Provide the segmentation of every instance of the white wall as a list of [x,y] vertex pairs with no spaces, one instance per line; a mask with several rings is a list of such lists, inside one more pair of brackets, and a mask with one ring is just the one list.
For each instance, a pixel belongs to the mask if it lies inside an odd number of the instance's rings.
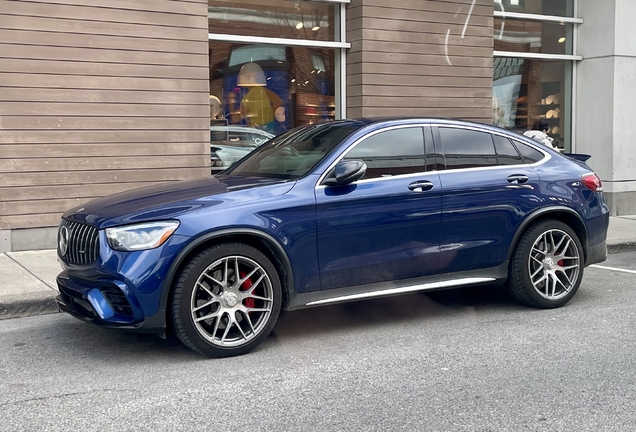
[[619,182],[614,184],[614,192],[636,191],[636,53],[636,34],[634,30],[634,16],[636,16],[636,0],[616,0],[615,43],[614,118],[614,181]]
[[636,140],[634,132],[636,124],[636,38],[633,31],[633,18],[636,13],[636,0],[579,0],[578,14],[585,22],[579,26],[578,53],[584,60],[577,65],[576,107],[574,107],[576,135],[575,152],[592,154],[590,164],[600,176],[613,214],[636,214]]

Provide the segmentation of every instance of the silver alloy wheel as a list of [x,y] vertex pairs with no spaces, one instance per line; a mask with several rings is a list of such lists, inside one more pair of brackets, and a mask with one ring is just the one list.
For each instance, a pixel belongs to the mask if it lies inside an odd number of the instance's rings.
[[253,260],[244,256],[228,256],[218,260],[209,266],[199,275],[191,297],[191,313],[194,324],[201,336],[214,345],[225,348],[241,346],[257,337],[267,325],[272,312],[273,302],[273,292],[270,279],[263,267]]
[[575,241],[570,235],[559,229],[550,229],[539,236],[532,246],[529,258],[528,267],[533,286],[539,295],[549,300],[559,300],[569,293],[578,279],[581,265],[581,258]]

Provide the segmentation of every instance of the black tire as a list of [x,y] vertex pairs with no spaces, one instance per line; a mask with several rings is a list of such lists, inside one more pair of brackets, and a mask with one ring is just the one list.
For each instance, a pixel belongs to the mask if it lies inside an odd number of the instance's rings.
[[[239,243],[227,243],[211,247],[198,254],[191,259],[178,277],[172,296],[171,310],[175,334],[182,343],[193,350],[210,357],[227,357],[241,355],[249,352],[265,340],[275,326],[280,312],[282,293],[280,280],[275,268],[265,255],[253,247]],[[238,267],[239,279],[234,278]]]
[[561,307],[570,301],[578,290],[583,276],[584,262],[584,255],[583,248],[579,239],[575,232],[565,224],[556,220],[545,220],[531,225],[522,235],[515,249],[510,263],[508,279],[506,285],[511,294],[520,302],[528,306],[545,309]]

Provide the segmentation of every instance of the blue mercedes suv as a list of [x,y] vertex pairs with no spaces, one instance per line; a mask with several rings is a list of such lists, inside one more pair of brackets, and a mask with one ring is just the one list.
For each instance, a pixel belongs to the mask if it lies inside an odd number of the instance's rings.
[[171,330],[187,347],[214,358],[248,353],[270,334],[282,309],[290,310],[361,299],[503,281],[516,300],[536,308],[553,308],[565,305],[577,292],[586,266],[606,260],[606,239],[609,217],[600,179],[585,163],[562,154],[522,136],[484,124],[439,119],[339,120],[297,128],[277,136],[216,176],[140,189],[98,199],[64,214],[58,232],[58,255],[64,271],[57,277],[59,308],[78,318],[104,326],[155,332],[162,335]]

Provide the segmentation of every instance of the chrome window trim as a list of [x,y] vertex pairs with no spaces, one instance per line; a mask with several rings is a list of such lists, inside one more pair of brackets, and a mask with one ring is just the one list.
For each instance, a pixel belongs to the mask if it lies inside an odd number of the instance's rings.
[[494,17],[500,18],[504,18],[540,21],[562,23],[583,24],[583,18],[568,17],[549,15],[534,14],[519,12],[507,12],[495,10],[494,13]]
[[504,51],[493,51],[493,57],[512,57],[528,59],[558,60],[562,60],[577,61],[583,60],[583,57],[579,55],[557,54],[533,53],[522,52]]
[[224,34],[208,33],[208,40],[227,42],[235,42],[261,44],[280,45],[294,46],[311,47],[323,48],[346,49],[351,47],[351,43],[341,42],[319,41],[303,39],[276,38],[256,36],[247,36]]
[[[321,184],[327,175],[335,166],[339,162],[354,148],[362,141],[379,133],[397,129],[408,128],[422,128],[429,125],[427,124],[423,124],[415,123],[413,124],[390,126],[372,132],[358,139],[337,159],[321,174],[315,186],[315,190],[326,189],[328,186]],[[438,172],[436,171],[419,171],[421,172],[391,176],[359,180],[354,184],[362,184],[377,181],[383,181],[398,178],[407,178],[407,177],[420,175],[423,173]],[[425,155],[425,149],[423,146],[423,155]],[[424,134],[423,136],[423,145],[424,143]]]
[[333,3],[348,4],[352,1],[350,0],[299,0],[304,2],[319,3]]

